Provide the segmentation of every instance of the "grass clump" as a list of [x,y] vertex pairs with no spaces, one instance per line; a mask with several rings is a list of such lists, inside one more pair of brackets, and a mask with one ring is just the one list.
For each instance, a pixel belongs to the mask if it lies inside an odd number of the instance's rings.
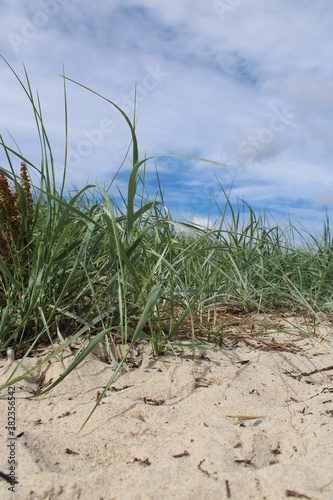
[[[325,224],[322,238],[303,238],[291,224],[283,232],[277,225],[271,227],[266,216],[257,216],[246,202],[235,208],[229,196],[220,185],[226,203],[221,207],[216,203],[220,216],[214,225],[205,227],[173,220],[165,204],[159,179],[157,196],[151,201],[145,187],[145,165],[151,158],[140,159],[134,123],[116,104],[94,91],[74,82],[118,109],[129,127],[132,144],[131,172],[128,180],[127,197],[121,194],[122,207],[101,187],[87,185],[69,198],[65,196],[66,158],[61,186],[56,186],[53,155],[43,121],[40,102],[35,100],[28,77],[26,85],[15,75],[31,104],[41,147],[41,168],[37,167],[0,140],[10,168],[0,167],[0,356],[5,357],[7,350],[12,349],[24,360],[38,344],[47,342],[52,352],[31,370],[36,370],[79,340],[81,347],[59,379],[53,382],[44,392],[52,389],[77,367],[99,342],[104,341],[115,369],[97,405],[119,372],[134,342],[141,339],[150,340],[154,354],[160,354],[166,349],[189,348],[193,350],[211,347],[210,342],[222,344],[225,325],[221,311],[231,310],[245,312],[295,311],[329,319],[332,311],[333,254],[328,219]],[[38,173],[41,184],[33,186],[29,179],[28,167]],[[15,376],[16,368],[7,380],[5,387],[23,378],[26,374]],[[21,161],[21,176],[16,176],[12,157]],[[66,152],[67,138],[66,78],[64,74]],[[294,245],[295,233],[301,238],[302,245]],[[117,354],[116,345],[121,345],[121,355]]]

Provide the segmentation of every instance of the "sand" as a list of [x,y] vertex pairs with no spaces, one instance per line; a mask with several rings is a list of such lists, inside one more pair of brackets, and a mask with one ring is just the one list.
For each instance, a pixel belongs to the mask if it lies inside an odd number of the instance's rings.
[[[141,343],[136,346],[123,372],[118,377],[101,404],[81,432],[77,433],[112,374],[113,366],[106,361],[101,346],[47,396],[28,400],[20,397],[28,396],[58,377],[63,371],[59,361],[51,361],[44,369],[15,384],[16,434],[15,446],[16,478],[15,493],[9,492],[10,483],[0,476],[0,499],[8,499],[160,499],[164,498],[195,499],[280,499],[286,497],[320,499],[333,499],[333,342],[326,338],[320,342],[297,337],[292,343],[246,338],[226,338],[223,346],[196,354],[195,364],[190,353],[178,352],[178,358],[169,352],[155,359],[149,344]],[[7,400],[0,400],[0,472],[8,474],[8,457]],[[8,366],[5,359],[0,365],[0,384],[4,383],[17,361]],[[25,368],[34,366],[43,354],[39,352],[25,361]],[[61,359],[67,366],[76,351],[68,351]],[[0,394],[7,395],[7,388]]]

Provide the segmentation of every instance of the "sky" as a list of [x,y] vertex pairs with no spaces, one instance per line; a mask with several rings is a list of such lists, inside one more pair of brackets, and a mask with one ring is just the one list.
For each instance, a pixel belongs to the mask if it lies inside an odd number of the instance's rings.
[[[174,218],[206,223],[211,198],[211,218],[219,214],[214,199],[223,210],[224,196],[221,186],[227,191],[232,187],[232,201],[245,200],[257,212],[265,212],[280,223],[290,216],[295,224],[301,224],[311,232],[321,232],[326,211],[333,220],[332,124],[333,120],[333,3],[328,0],[158,0],[43,0],[28,2],[21,0],[1,0],[0,53],[23,81],[25,65],[33,91],[39,93],[45,126],[51,143],[58,181],[63,177],[65,134],[63,68],[67,77],[91,89],[117,104],[133,121],[135,86],[136,90],[136,127],[140,157],[173,154],[205,158],[228,166],[164,156],[146,162],[146,180],[150,195],[154,197],[157,188],[156,167],[164,193],[164,199]],[[108,187],[122,162],[131,140],[130,131],[123,117],[111,104],[72,82],[67,80],[68,136],[67,189],[80,188],[89,182]],[[0,132],[6,145],[15,149],[17,144],[23,155],[38,167],[41,160],[38,136],[30,103],[10,69],[0,59]],[[115,194],[116,186],[126,195],[126,182],[132,165],[129,157],[111,188]],[[8,168],[5,153],[0,150],[0,167]]]

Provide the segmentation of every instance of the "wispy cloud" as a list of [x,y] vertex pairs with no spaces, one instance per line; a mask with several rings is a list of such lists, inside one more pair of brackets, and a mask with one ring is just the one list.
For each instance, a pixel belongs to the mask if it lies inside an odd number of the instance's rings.
[[[332,212],[332,152],[331,127],[333,111],[333,69],[331,65],[333,6],[325,0],[272,0],[268,2],[245,0],[225,0],[202,2],[191,0],[160,2],[149,0],[78,1],[48,0],[27,3],[22,0],[14,0],[3,5],[0,23],[0,52],[23,78],[22,62],[26,65],[33,88],[39,88],[44,117],[54,151],[57,171],[60,178],[64,159],[64,119],[62,63],[68,77],[92,88],[115,102],[133,117],[135,83],[137,87],[137,127],[141,156],[167,152],[201,156],[230,164],[229,170],[202,163],[161,159],[157,163],[165,188],[165,198],[174,211],[205,219],[210,195],[219,196],[216,175],[227,189],[234,179],[234,196],[245,199],[257,207],[278,214],[295,214],[306,224],[321,226],[325,206]],[[130,141],[130,135],[123,118],[108,104],[68,81],[69,155],[68,182],[80,185],[88,179],[107,185],[119,167]],[[38,165],[40,160],[38,140],[29,103],[8,68],[1,62],[0,125],[6,143],[12,143],[7,128],[25,154]],[[153,162],[147,166],[153,189],[155,185]],[[131,163],[126,163],[121,183],[123,187]],[[5,165],[4,154],[0,152],[1,165]]]

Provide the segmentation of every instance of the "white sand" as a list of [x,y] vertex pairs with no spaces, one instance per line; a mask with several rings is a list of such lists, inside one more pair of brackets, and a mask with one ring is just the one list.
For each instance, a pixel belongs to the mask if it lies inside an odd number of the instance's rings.
[[[198,355],[194,366],[190,354],[180,354],[178,359],[169,353],[155,360],[148,345],[140,344],[131,359],[138,367],[128,364],[91,419],[80,434],[76,434],[95,403],[98,391],[102,391],[112,372],[112,366],[92,355],[73,373],[45,397],[31,400],[19,399],[37,389],[41,373],[33,374],[26,380],[16,383],[16,434],[24,433],[16,441],[16,470],[18,483],[13,494],[8,491],[9,484],[0,477],[0,498],[30,499],[161,499],[168,498],[191,499],[280,499],[286,497],[320,499],[333,499],[333,369],[307,375],[315,369],[312,363],[319,369],[333,365],[332,344],[313,344],[308,340],[297,343],[308,355],[265,349],[260,343],[228,340],[224,348]],[[0,401],[0,470],[7,474],[7,401]],[[61,374],[61,363],[53,361],[46,367],[44,384]],[[0,385],[7,379],[9,371],[5,361],[0,367]],[[25,361],[26,367],[35,365],[38,360],[36,356]],[[70,353],[62,358],[67,366],[71,358]]]

